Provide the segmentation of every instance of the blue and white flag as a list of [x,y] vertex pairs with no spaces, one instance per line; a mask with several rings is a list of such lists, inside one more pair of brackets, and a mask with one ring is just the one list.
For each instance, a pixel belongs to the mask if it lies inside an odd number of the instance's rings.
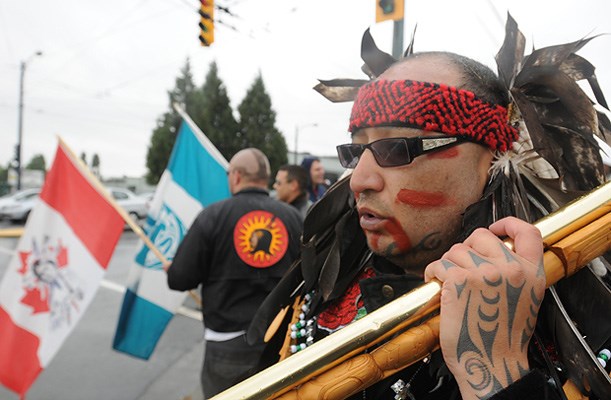
[[[226,172],[229,164],[206,136],[202,133],[185,112],[175,106],[183,120],[168,165],[159,182],[146,221],[145,232],[152,242],[168,260],[172,259],[187,230],[201,210],[210,204],[224,199],[230,196]],[[113,349],[144,359],[149,358],[166,327],[176,311],[184,301],[186,293],[170,290],[167,284],[167,276],[160,261],[141,240],[128,277],[128,282],[119,320],[113,343]]]

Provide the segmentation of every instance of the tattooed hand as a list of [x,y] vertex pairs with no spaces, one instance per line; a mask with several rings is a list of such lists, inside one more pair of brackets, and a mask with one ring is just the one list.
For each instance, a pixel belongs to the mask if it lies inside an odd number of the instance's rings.
[[[461,244],[456,244],[439,260],[429,264],[425,271],[425,281],[436,278],[442,282],[441,303],[440,343],[444,359],[458,383],[463,399],[486,399],[516,381],[528,372],[527,348],[535,326],[538,310],[544,295],[545,279],[542,261],[542,240],[540,232],[533,226],[516,218],[509,217],[492,224],[489,229],[478,229]],[[497,236],[508,236],[514,240],[514,252],[510,251]]]

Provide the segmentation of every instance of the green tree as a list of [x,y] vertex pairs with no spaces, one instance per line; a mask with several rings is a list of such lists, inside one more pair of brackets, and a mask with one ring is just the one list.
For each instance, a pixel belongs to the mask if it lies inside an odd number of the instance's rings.
[[86,153],[84,152],[82,152],[80,156],[80,158],[83,162],[86,166],[87,164],[87,160]]
[[100,159],[98,154],[96,153],[94,153],[91,163],[91,169],[95,175],[99,177],[100,165]]
[[240,118],[240,128],[242,148],[249,147],[255,147],[264,152],[269,159],[272,171],[272,178],[276,173],[278,168],[283,164],[287,163],[287,156],[288,148],[284,137],[275,125],[276,121],[276,113],[272,108],[271,99],[266,90],[261,74],[258,74],[243,100],[238,107]]
[[10,167],[10,165],[9,164],[6,168],[2,166],[0,166],[0,196],[4,196],[5,195],[9,192],[10,188],[8,184],[8,171]]
[[189,59],[187,59],[185,65],[181,71],[181,75],[176,79],[174,89],[168,92],[169,100],[169,110],[164,113],[157,121],[157,126],[153,131],[150,144],[148,148],[146,159],[147,174],[146,179],[149,184],[156,184],[159,180],[163,172],[167,165],[178,131],[180,123],[180,117],[174,109],[172,104],[177,103],[189,113],[192,107],[195,107],[195,87],[191,70]]
[[46,164],[44,156],[41,154],[37,154],[35,155],[34,155],[25,168],[25,169],[36,170],[46,171]]
[[100,166],[100,162],[99,155],[96,153],[95,152],[92,159],[91,166],[94,168],[96,168]]
[[218,68],[216,62],[211,62],[210,67],[201,90],[197,92],[196,99],[196,107],[189,115],[226,159],[230,160],[237,151],[241,150],[241,142],[239,138],[239,127],[232,110],[226,87],[218,75]]

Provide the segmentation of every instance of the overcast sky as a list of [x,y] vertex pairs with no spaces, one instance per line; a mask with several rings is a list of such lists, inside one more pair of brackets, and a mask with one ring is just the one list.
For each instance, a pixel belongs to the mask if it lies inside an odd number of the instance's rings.
[[[295,130],[300,129],[298,149],[320,155],[332,155],[336,145],[348,141],[347,126],[350,104],[331,104],[312,89],[318,79],[347,78],[366,78],[361,72],[360,43],[363,31],[369,26],[379,47],[391,53],[392,22],[375,24],[374,0],[217,0],[217,4],[229,8],[233,17],[218,11],[214,45],[209,48],[200,47],[198,39],[198,0],[0,0],[0,164],[5,166],[13,156],[17,139],[20,63],[26,59],[23,138],[24,165],[35,154],[42,153],[50,165],[60,135],[76,153],[99,154],[103,177],[138,176],[145,174],[145,157],[151,134],[158,117],[168,109],[167,91],[173,88],[176,77],[188,57],[191,61],[196,84],[202,84],[210,62],[216,61],[235,111],[257,74],[261,72],[277,115],[277,126],[284,135],[290,150],[295,149]],[[408,41],[414,26],[418,24],[415,45],[417,51],[446,50],[464,54],[494,67],[494,57],[503,40],[506,11],[511,12],[528,40],[528,48],[564,43],[594,34],[611,33],[611,3],[607,0],[406,0],[405,37]],[[611,34],[590,42],[580,53],[594,63],[604,92],[611,98]],[[44,53],[39,57],[31,57],[37,50]]]

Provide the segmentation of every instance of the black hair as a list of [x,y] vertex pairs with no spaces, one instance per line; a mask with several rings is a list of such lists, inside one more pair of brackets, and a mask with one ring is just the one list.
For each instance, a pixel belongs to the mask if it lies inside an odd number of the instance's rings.
[[299,190],[300,188],[300,193],[305,194],[307,190],[308,178],[308,172],[304,168],[299,165],[293,164],[286,164],[281,166],[278,170],[287,172],[287,181],[291,181],[296,180],[298,184]]

